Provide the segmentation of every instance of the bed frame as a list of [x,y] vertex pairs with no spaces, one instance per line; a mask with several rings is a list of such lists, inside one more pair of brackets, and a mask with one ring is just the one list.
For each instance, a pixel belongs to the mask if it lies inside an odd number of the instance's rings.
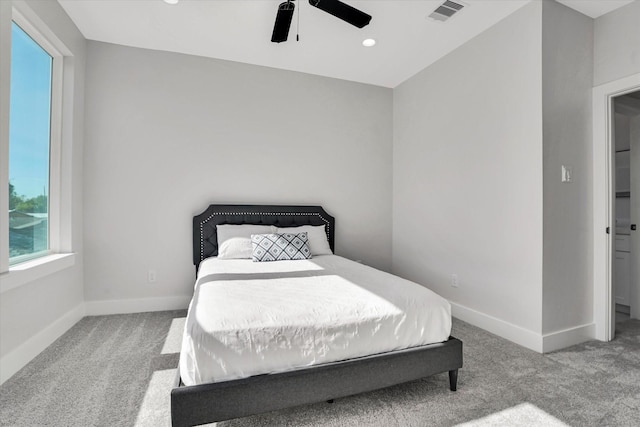
[[[179,368],[171,395],[171,417],[173,427],[191,426],[227,420],[305,404],[321,402],[391,386],[448,371],[451,391],[456,391],[458,369],[462,367],[462,342],[451,336],[446,342],[433,344],[310,367],[287,372],[261,375],[235,380],[190,386],[182,385]],[[282,227],[305,225],[325,225],[331,249],[335,248],[335,219],[319,206],[224,205],[210,205],[204,212],[193,217],[193,261],[197,271],[201,261],[208,257],[217,255],[216,224],[262,224]]]

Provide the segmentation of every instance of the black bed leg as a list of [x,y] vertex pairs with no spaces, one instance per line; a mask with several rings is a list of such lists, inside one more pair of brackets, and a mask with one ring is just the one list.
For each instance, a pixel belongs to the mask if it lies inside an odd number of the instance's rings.
[[450,370],[449,372],[450,390],[452,391],[456,391],[457,389],[457,385],[458,369],[454,369],[456,370]]
[[331,399],[327,400],[327,403],[331,404],[334,403],[334,399]]

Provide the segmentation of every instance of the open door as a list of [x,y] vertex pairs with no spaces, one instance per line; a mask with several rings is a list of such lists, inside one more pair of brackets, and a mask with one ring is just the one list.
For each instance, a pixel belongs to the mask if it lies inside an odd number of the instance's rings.
[[[640,236],[637,229],[640,219],[640,113],[630,119],[630,169],[630,230],[629,234],[630,240],[630,282],[631,318],[640,319]],[[637,92],[638,103],[640,107],[640,92]]]
[[618,286],[616,286],[618,272],[616,254],[615,250],[617,235],[616,197],[617,183],[617,176],[616,169],[618,165],[617,156],[616,141],[620,139],[620,130],[617,124],[616,116],[617,102],[616,98],[612,97],[609,100],[608,114],[609,132],[607,145],[608,159],[608,171],[609,177],[607,191],[606,209],[608,214],[607,217],[607,233],[609,237],[607,244],[608,263],[607,276],[608,285],[610,289],[607,295],[607,302],[609,315],[607,321],[607,326],[608,340],[613,340],[615,336],[616,312],[616,294]]

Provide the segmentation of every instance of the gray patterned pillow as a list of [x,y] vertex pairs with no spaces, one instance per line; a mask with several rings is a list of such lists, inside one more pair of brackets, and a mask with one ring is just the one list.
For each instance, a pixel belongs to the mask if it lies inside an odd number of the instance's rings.
[[255,234],[251,236],[252,248],[252,261],[259,262],[285,260],[302,260],[311,258],[311,252],[308,246],[308,237],[306,232],[296,234],[287,233],[281,234]]

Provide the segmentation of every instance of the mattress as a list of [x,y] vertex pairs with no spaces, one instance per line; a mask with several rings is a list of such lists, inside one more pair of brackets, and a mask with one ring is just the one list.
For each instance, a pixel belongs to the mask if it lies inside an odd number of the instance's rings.
[[335,255],[323,255],[307,260],[264,262],[245,260],[208,258],[201,263],[186,321],[180,358],[180,371],[183,383],[188,386],[298,369],[305,367],[446,341],[451,332],[451,310],[448,301],[421,285]]

